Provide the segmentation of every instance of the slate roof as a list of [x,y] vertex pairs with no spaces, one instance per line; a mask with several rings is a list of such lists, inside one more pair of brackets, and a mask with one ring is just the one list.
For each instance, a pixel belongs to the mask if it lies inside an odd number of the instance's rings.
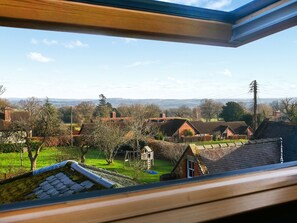
[[211,134],[218,131],[222,133],[223,132],[229,127],[230,130],[235,134],[241,135],[245,135],[248,128],[251,128],[243,121],[224,122],[226,121],[211,122],[193,121],[191,123],[198,129],[201,134]]
[[226,122],[221,121],[219,122],[208,122],[196,121],[192,121],[193,127],[194,125],[196,129],[198,129],[201,134],[213,134],[215,132],[221,132],[221,133],[225,131],[228,126],[226,123]]
[[179,129],[183,124],[187,122],[197,133],[199,131],[189,122],[185,119],[170,119],[160,123],[154,123],[154,125],[158,126],[161,132],[163,132],[164,135],[169,136],[173,136]]
[[297,159],[297,124],[286,122],[279,122],[264,120],[255,132],[253,136],[254,139],[263,139],[275,137],[281,137],[283,140],[283,152],[284,162],[296,161]]
[[[280,139],[268,139],[264,140],[260,140],[250,141],[245,144],[239,143],[239,144],[211,145],[205,146],[189,145],[185,151],[182,157],[186,154],[189,149],[193,152],[197,163],[199,163],[200,170],[198,171],[204,174],[211,174],[222,173],[228,171],[243,169],[260,166],[272,164],[280,163],[282,155],[281,152],[281,144]],[[173,172],[178,165],[178,163],[173,170]]]
[[248,128],[251,128],[244,122],[246,121],[234,121],[232,122],[226,122],[229,127],[233,130],[235,134],[243,135],[247,133],[248,132],[246,132]]
[[4,204],[22,201],[67,196],[73,194],[82,193],[90,191],[137,185],[131,178],[105,170],[80,164],[74,161],[63,161],[63,162],[15,177],[0,182],[0,204]]

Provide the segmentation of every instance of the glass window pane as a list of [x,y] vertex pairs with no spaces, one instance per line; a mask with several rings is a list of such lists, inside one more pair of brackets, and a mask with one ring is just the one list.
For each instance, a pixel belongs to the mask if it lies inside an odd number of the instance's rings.
[[159,1],[173,3],[191,6],[204,8],[211,9],[219,10],[224,11],[231,11],[236,9],[248,3],[254,1],[252,0],[156,0]]

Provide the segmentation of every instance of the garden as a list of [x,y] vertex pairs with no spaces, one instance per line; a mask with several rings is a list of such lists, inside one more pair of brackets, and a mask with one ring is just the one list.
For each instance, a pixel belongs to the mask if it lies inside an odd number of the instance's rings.
[[[154,159],[154,165],[150,171],[145,171],[135,167],[134,165],[124,161],[124,156],[120,155],[117,155],[113,163],[108,166],[103,153],[98,150],[94,149],[90,149],[86,156],[86,160],[85,164],[99,168],[105,169],[129,176],[137,181],[142,184],[157,182],[159,181],[160,175],[171,172],[173,165],[170,161],[159,159]],[[0,153],[0,179],[4,179],[18,174],[26,172],[30,170],[30,162],[27,156],[28,155],[26,152],[22,153],[18,152],[10,152],[8,153]],[[44,147],[38,157],[37,164],[37,168],[41,168],[47,166],[60,162],[64,160],[74,160],[79,161],[80,153],[79,148],[75,147]]]

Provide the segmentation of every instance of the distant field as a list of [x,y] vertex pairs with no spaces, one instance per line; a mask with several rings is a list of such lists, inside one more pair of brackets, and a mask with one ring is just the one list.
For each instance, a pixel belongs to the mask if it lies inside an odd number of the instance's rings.
[[[131,168],[127,162],[124,166],[124,157],[117,157],[117,158],[112,165],[107,165],[105,160],[103,154],[96,150],[90,150],[86,157],[86,164],[102,168],[120,173],[132,177],[137,177],[140,183],[149,183],[158,182],[160,175],[171,172],[173,166],[170,162],[162,160],[155,160],[155,166],[151,169],[157,172],[157,174],[150,174],[146,172],[140,171],[134,171],[132,167]],[[72,159],[79,159],[79,150],[76,148],[72,148],[66,147],[64,148],[45,148],[40,154],[37,161],[37,168],[40,168],[54,164],[63,160]],[[19,171],[21,167],[20,157],[20,153],[0,153],[0,179],[3,178],[5,173],[9,174],[14,173]],[[30,163],[26,152],[24,155],[23,171],[29,171],[30,167]]]

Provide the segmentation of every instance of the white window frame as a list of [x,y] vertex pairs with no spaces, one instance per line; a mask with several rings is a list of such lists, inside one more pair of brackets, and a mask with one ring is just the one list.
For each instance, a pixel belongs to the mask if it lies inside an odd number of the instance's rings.
[[195,165],[194,161],[190,160],[187,160],[187,178],[193,178],[195,174],[194,175],[195,171]]

